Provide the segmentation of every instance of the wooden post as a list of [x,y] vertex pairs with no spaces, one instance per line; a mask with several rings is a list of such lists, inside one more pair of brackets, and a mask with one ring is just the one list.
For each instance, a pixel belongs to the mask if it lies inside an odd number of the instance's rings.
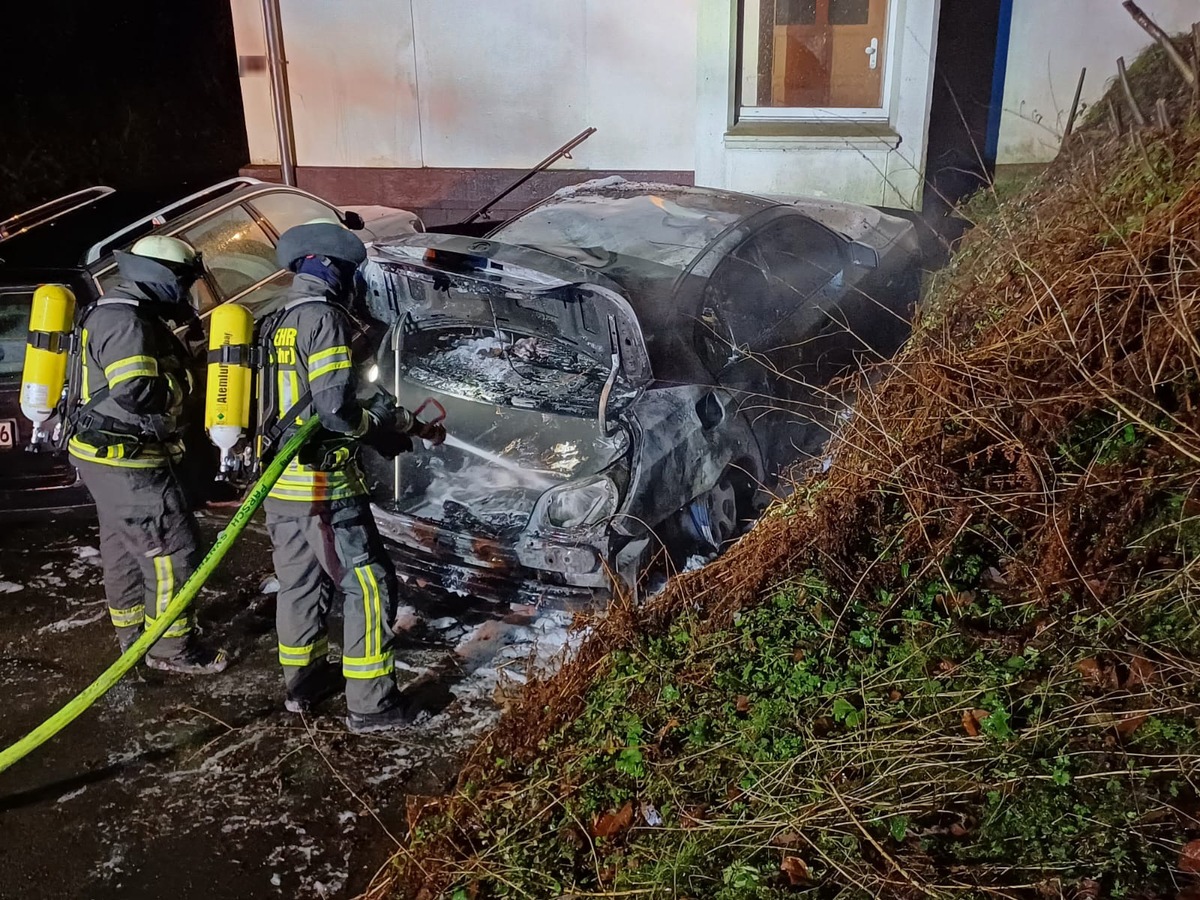
[[1156,117],[1158,126],[1165,131],[1170,130],[1171,125],[1167,109],[1166,99],[1162,98],[1158,98],[1156,102]]
[[[1192,42],[1193,64],[1196,71],[1200,73],[1200,21],[1192,24]],[[1200,108],[1200,78],[1198,78],[1193,88],[1193,108]]]
[[1145,127],[1147,122],[1134,97],[1127,73],[1124,58],[1118,56],[1117,63],[1119,80],[1127,103],[1137,127]]
[[1172,63],[1178,70],[1188,86],[1194,86],[1197,82],[1197,74],[1180,53],[1168,34],[1147,16],[1133,0],[1124,0],[1123,6],[1140,26],[1157,41],[1164,50]]
[[1081,72],[1065,129],[1060,147],[1060,151],[1066,147],[1072,134],[1079,107],[1083,86],[1087,70],[1085,66]]
[[1122,121],[1120,115],[1118,106],[1114,102],[1110,96],[1108,101],[1109,110],[1110,114],[1109,119],[1114,137],[1120,138],[1122,131]]

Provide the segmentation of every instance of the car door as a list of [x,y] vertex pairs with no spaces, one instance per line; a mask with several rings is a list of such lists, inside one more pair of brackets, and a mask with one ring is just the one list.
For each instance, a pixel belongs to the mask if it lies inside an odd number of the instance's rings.
[[765,353],[773,366],[788,366],[792,359],[803,357],[805,350],[800,344],[807,334],[823,325],[830,298],[840,292],[845,261],[844,240],[802,214],[779,217],[752,234],[717,266],[706,288],[696,331],[696,350],[717,380],[744,388],[761,380],[746,371],[749,366],[761,369],[766,360],[754,358]]

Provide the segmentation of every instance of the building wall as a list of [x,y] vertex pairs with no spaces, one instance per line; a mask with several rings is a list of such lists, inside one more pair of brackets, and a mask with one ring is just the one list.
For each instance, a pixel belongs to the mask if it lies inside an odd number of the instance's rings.
[[738,79],[734,51],[737,27],[734,3],[702,2],[699,27],[696,142],[696,181],[700,183],[760,193],[802,194],[913,209],[920,207],[940,0],[892,0],[893,25],[887,65],[891,66],[888,122],[883,126],[864,127],[853,123],[762,125],[735,122],[735,84]]
[[[696,14],[698,0],[506,0],[502,3],[453,0],[281,0],[299,167],[371,167],[526,168],[591,124],[599,131],[560,166],[592,170],[693,170],[694,161]],[[278,164],[267,74],[262,67],[243,65],[242,86],[252,164]],[[232,0],[240,57],[265,56],[260,0]]]
[[[599,130],[555,170],[618,173],[696,183],[761,193],[809,194],[908,208],[919,207],[940,0],[891,0],[895,40],[889,41],[888,122],[864,129],[852,123],[793,127],[767,134],[735,125],[736,1],[728,0],[522,0],[488,3],[472,0],[281,0],[283,28],[289,71],[300,183],[313,189],[335,188],[335,202],[381,202],[412,207],[436,224],[466,210],[488,189],[538,160],[590,124]],[[259,0],[233,0],[252,164],[278,164]],[[565,176],[538,179],[543,189]]]
[[[1116,71],[1116,58],[1123,55],[1129,63],[1151,40],[1118,3],[1092,0],[1014,0],[1007,70],[997,156],[998,164],[1040,163],[1052,160],[1058,149],[1081,69],[1088,68],[1082,99],[1085,104],[1099,99]],[[1171,33],[1190,30],[1191,23],[1200,19],[1200,4],[1195,0],[1140,0],[1139,4],[1148,15]]]

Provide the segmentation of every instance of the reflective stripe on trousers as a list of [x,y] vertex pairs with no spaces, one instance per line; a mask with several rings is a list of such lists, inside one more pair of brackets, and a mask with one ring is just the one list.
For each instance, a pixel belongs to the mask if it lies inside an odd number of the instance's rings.
[[[155,578],[155,594],[154,615],[146,614],[146,625],[152,628],[158,618],[165,613],[175,593],[176,586],[174,565],[170,556],[158,556],[153,558]],[[185,612],[168,628],[162,637],[169,638],[182,638],[189,634],[192,629],[190,616]]]

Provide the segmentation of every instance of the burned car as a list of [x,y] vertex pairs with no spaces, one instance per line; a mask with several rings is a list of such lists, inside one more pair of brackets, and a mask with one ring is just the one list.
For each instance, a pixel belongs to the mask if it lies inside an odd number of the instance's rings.
[[714,553],[756,515],[777,473],[824,429],[807,410],[819,405],[823,387],[859,357],[891,353],[903,339],[919,282],[917,240],[911,224],[869,208],[843,204],[783,202],[713,190],[606,179],[565,189],[481,238],[424,234],[376,244],[367,272],[373,314],[391,326],[377,357],[380,377],[410,409],[432,398],[446,410],[447,445],[366,463],[380,528],[395,545],[399,572],[413,583],[496,600],[569,602],[620,587],[634,590],[652,559]]

